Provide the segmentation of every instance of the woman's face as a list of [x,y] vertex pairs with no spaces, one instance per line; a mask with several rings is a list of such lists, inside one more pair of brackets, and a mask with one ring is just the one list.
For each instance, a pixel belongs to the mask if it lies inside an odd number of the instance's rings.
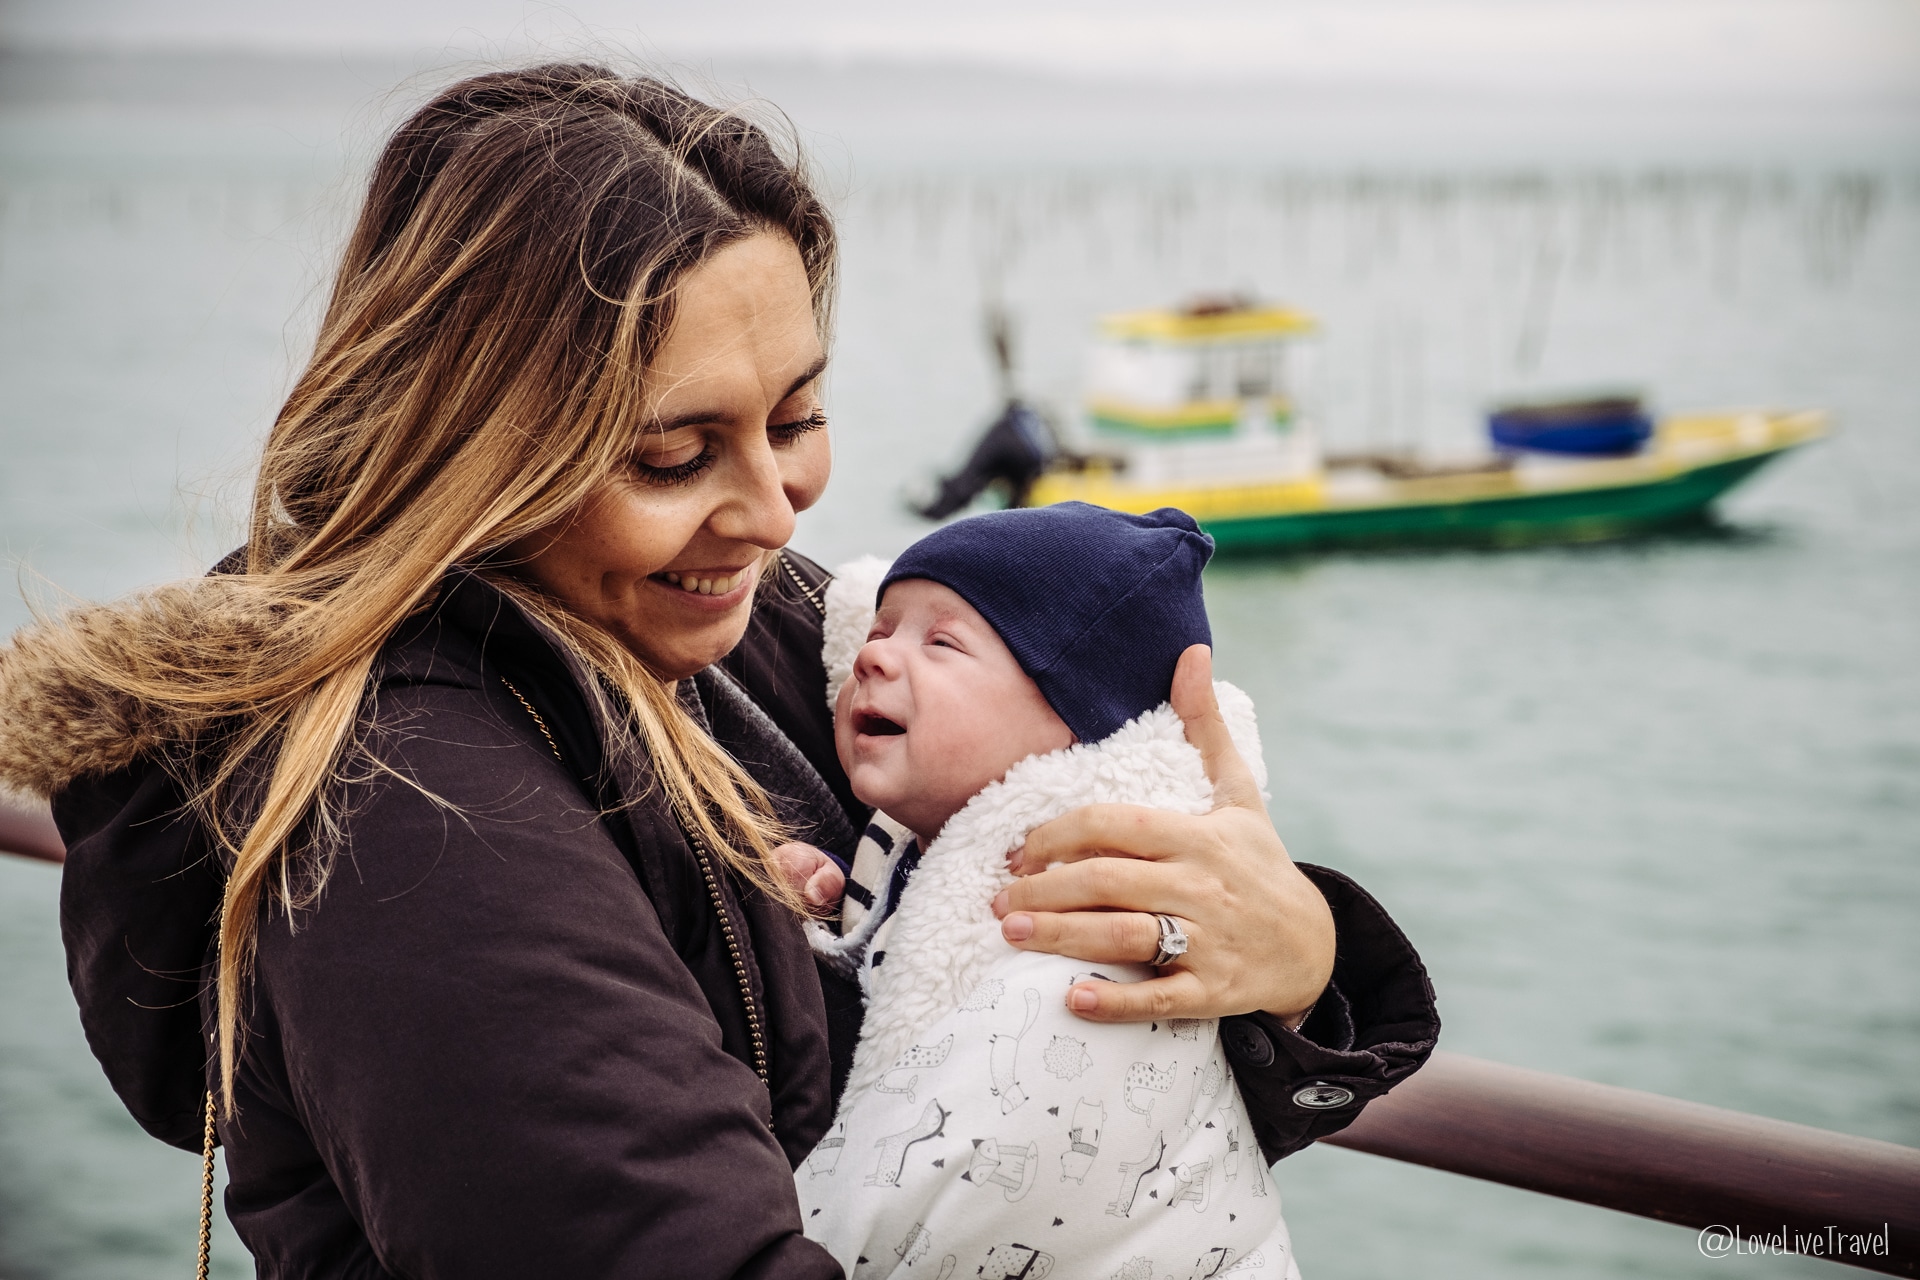
[[790,238],[767,231],[733,243],[681,278],[672,326],[650,370],[649,426],[634,443],[632,465],[593,494],[567,524],[514,546],[526,573],[581,614],[608,629],[665,679],[690,676],[730,651],[744,634],[757,584],[772,554],[792,537],[796,515],[820,498],[832,461],[817,386],[825,361],[804,266]]

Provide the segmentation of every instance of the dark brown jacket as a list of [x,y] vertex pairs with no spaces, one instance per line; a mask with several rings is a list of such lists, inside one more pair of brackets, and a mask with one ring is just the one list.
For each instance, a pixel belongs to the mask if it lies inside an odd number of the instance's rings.
[[[262,921],[236,1119],[220,1127],[231,1179],[226,1208],[266,1277],[840,1276],[836,1264],[803,1236],[789,1172],[824,1132],[859,1029],[858,997],[817,969],[794,920],[702,859],[643,778],[603,767],[600,730],[578,676],[509,602],[479,578],[453,575],[434,606],[384,647],[367,743],[378,765],[345,790],[345,841],[322,900],[291,923],[277,910]],[[61,901],[70,973],[90,1043],[129,1110],[155,1137],[197,1151],[207,1057],[205,983],[219,883],[205,840],[166,774],[146,754],[104,773],[77,768],[54,798],[69,850]],[[1333,986],[1301,1036],[1258,1014],[1227,1021],[1225,1040],[1263,1150],[1276,1159],[1336,1129],[1426,1059],[1438,1030],[1430,985],[1409,943],[1373,900],[1339,873],[1307,867],[1334,909],[1340,939]],[[820,656],[819,569],[798,559],[769,573],[746,640],[725,662],[682,687],[689,706],[769,789],[802,836],[841,850],[866,820],[834,758]],[[13,667],[7,678],[59,680]]]

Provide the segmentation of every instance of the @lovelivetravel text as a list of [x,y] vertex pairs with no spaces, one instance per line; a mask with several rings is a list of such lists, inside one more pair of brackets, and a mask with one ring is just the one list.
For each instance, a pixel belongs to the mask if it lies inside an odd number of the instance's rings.
[[1877,1232],[1851,1232],[1832,1226],[1804,1231],[1792,1231],[1783,1225],[1776,1231],[1751,1231],[1739,1226],[1709,1225],[1700,1232],[1697,1243],[1698,1250],[1704,1257],[1796,1255],[1838,1259],[1855,1257],[1888,1256],[1890,1251],[1890,1232],[1887,1223]]

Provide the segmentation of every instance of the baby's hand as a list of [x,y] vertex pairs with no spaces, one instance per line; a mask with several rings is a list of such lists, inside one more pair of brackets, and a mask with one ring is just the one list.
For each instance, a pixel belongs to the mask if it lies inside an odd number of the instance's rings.
[[845,876],[836,863],[819,849],[801,842],[790,842],[776,848],[772,854],[775,864],[788,884],[799,891],[803,899],[810,907],[830,909],[838,905],[844,893]]

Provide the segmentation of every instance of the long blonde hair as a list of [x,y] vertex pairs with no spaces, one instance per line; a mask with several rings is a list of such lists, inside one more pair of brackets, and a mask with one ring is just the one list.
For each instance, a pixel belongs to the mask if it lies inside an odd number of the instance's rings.
[[[167,643],[94,677],[123,698],[152,707],[174,725],[211,829],[230,866],[222,909],[217,1000],[221,1090],[227,1111],[245,1028],[240,1012],[260,919],[275,904],[291,919],[324,889],[338,830],[328,800],[354,756],[376,656],[387,636],[430,600],[453,565],[483,565],[509,543],[562,521],[596,487],[628,465],[643,418],[646,368],[671,323],[675,282],[721,247],[764,229],[791,236],[806,267],[820,324],[827,325],[835,260],[833,226],[798,164],[741,114],[708,106],[661,82],[586,65],[552,65],[475,77],[445,91],[407,120],[385,148],[337,277],[312,358],[271,429],[254,494],[245,570],[190,589],[253,621],[257,642],[171,630]],[[793,906],[795,896],[767,871],[773,827],[766,795],[685,715],[670,686],[608,634],[504,571],[481,569],[553,631],[626,706],[630,739],[680,821],[749,883]]]

